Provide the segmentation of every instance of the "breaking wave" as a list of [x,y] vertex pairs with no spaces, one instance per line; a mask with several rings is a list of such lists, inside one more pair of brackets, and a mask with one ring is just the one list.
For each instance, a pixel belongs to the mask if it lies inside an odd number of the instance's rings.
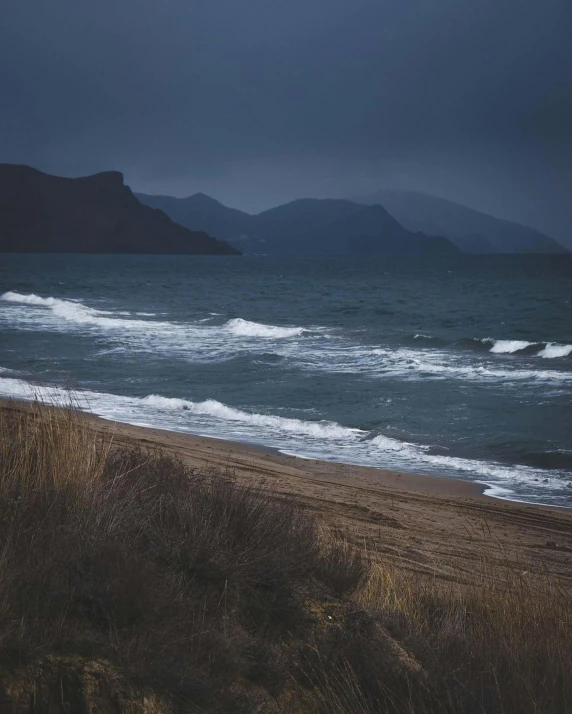
[[303,335],[309,331],[301,327],[282,327],[271,325],[267,325],[238,318],[235,318],[228,321],[224,326],[232,334],[239,336],[271,338],[279,339]]
[[562,489],[561,473],[522,465],[508,466],[495,462],[489,462],[432,453],[431,447],[400,440],[378,433],[323,420],[313,421],[261,413],[230,406],[214,399],[196,401],[153,394],[142,397],[131,397],[92,391],[77,392],[72,395],[65,389],[55,386],[39,386],[9,377],[0,377],[0,395],[23,399],[40,398],[49,403],[62,404],[76,403],[82,408],[105,418],[128,423],[254,443],[276,448],[283,452],[304,457],[386,468],[402,469],[431,474],[457,476],[464,475],[472,480],[485,480],[491,489],[497,489],[498,494],[511,494],[514,487],[526,498],[526,486],[530,485],[530,500],[539,500],[534,494],[534,482],[542,480],[543,491],[558,491]]
[[[561,344],[553,342],[497,339],[491,337],[464,339],[448,344],[480,350],[486,349],[493,354],[515,354],[522,353],[528,356],[536,356],[549,359],[566,357],[572,355],[572,344]],[[428,334],[418,333],[413,336],[414,340],[424,346],[444,347],[447,343],[439,338]]]
[[[25,294],[9,291],[0,296],[1,300],[18,304],[49,308],[55,317],[68,321],[82,324],[93,325],[106,328],[125,328],[126,324],[132,327],[149,325],[149,321],[135,320],[126,320],[121,318],[130,314],[125,312],[117,313],[95,309],[87,306],[78,301],[67,300],[51,297],[44,298],[34,294]],[[109,315],[121,315],[122,317],[108,317]]]
[[[231,319],[221,326],[209,325],[200,325],[204,320],[198,320],[196,324],[182,324],[163,321],[124,319],[122,318],[131,314],[126,312],[112,312],[89,307],[80,302],[51,297],[44,298],[34,294],[25,294],[9,291],[0,296],[1,300],[17,304],[48,308],[55,317],[71,322],[103,328],[130,330],[152,330],[176,332],[202,329],[205,334],[223,330],[225,334],[237,337],[278,339],[299,336],[310,331],[301,327],[284,327],[259,323],[238,318]],[[153,316],[153,313],[138,312],[137,316]]]
[[450,379],[483,382],[519,383],[552,382],[559,383],[572,381],[572,372],[523,367],[512,364],[500,366],[491,360],[468,361],[463,355],[443,350],[419,350],[400,348],[346,347],[341,345],[315,348],[309,347],[302,353],[293,355],[293,359],[304,369],[325,371],[331,373],[362,374],[377,378],[387,378],[398,377],[405,380],[435,379],[439,380]]
[[[443,380],[449,379],[488,383],[531,384],[542,382],[572,382],[572,372],[561,369],[540,369],[532,364],[481,356],[477,359],[469,357],[462,351],[447,348],[440,338],[421,333],[414,335],[415,346],[386,347],[355,343],[355,336],[325,333],[326,328],[275,325],[234,318],[220,324],[205,323],[198,319],[193,322],[176,322],[138,317],[94,308],[77,301],[9,291],[0,296],[0,300],[12,304],[14,309],[4,317],[22,329],[61,331],[93,331],[106,342],[94,357],[112,356],[126,352],[151,353],[198,363],[229,361],[246,352],[256,357],[271,352],[274,356],[269,365],[283,363],[300,369],[326,373],[362,374],[378,379],[420,380],[424,379]],[[485,339],[468,341],[494,354],[515,354],[524,351],[528,357],[561,358],[572,354],[572,344]]]
[[561,344],[550,342],[533,342],[522,340],[498,340],[488,337],[477,341],[485,345],[490,345],[489,351],[494,354],[513,354],[521,352],[545,358],[556,358],[569,356],[572,352],[572,345],[568,344]]
[[506,354],[510,354],[521,351],[535,344],[527,341],[513,340],[494,340],[490,351],[491,353]]
[[553,358],[564,357],[569,356],[572,352],[572,345],[565,345],[554,343],[547,343],[545,347],[538,353],[539,356],[545,358]]
[[228,406],[216,400],[210,399],[200,402],[194,402],[181,399],[164,397],[160,395],[150,395],[142,401],[162,409],[170,409],[187,410],[192,414],[208,416],[227,421],[235,421],[259,427],[282,431],[292,434],[327,439],[342,439],[365,433],[358,429],[344,427],[334,422],[322,421],[308,421],[263,414],[248,412]]

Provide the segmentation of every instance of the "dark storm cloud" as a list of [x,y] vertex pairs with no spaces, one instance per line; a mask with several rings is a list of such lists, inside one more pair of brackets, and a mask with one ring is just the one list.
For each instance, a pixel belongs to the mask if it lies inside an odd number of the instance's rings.
[[569,232],[569,196],[572,186],[572,4],[569,0],[255,0],[99,0],[96,4],[85,0],[3,0],[0,31],[0,160],[29,163],[52,172],[76,175],[111,167],[122,169],[131,185],[141,190],[186,194],[200,189],[236,205],[254,209],[302,195],[351,195],[388,185],[425,190],[536,224],[564,239]]

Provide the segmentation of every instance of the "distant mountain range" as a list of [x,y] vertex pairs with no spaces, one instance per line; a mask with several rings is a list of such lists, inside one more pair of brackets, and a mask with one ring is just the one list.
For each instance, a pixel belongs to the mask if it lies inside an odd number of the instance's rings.
[[230,208],[201,193],[183,199],[133,193],[124,183],[122,173],[111,171],[74,179],[52,176],[23,165],[0,164],[0,252],[152,253],[195,254],[246,254],[318,256],[405,254],[482,253],[568,253],[566,249],[551,238],[537,231],[509,221],[498,219],[449,201],[413,192],[383,191],[353,201],[341,199],[300,199],[254,215]]
[[552,238],[538,231],[520,224],[494,217],[448,200],[412,191],[381,190],[355,201],[368,205],[383,204],[392,215],[409,230],[441,235],[445,236],[454,242],[462,251],[474,253],[568,253],[569,251]]
[[461,251],[472,253],[568,253],[567,249],[548,236],[525,226],[493,217],[443,199],[412,192],[394,191],[381,191],[375,194],[352,201],[340,199],[300,199],[254,215],[230,208],[202,193],[185,198],[154,195],[136,194],[141,201],[168,214],[172,219],[190,228],[201,229],[240,248],[246,254],[295,255],[331,255],[403,253],[437,253]]
[[140,253],[207,254],[239,254],[238,249],[211,237],[201,230],[193,231],[174,222],[164,213],[141,204],[125,184],[121,173],[112,171],[74,179],[52,176],[27,166],[0,163],[0,252]]
[[366,206],[348,200],[328,199],[300,199],[255,215],[232,209],[201,193],[182,199],[165,196],[136,195],[141,201],[168,214],[172,219],[188,227],[200,228],[237,247],[246,254],[322,256],[435,253],[454,253],[459,250],[445,237],[432,237],[406,229],[381,206]]

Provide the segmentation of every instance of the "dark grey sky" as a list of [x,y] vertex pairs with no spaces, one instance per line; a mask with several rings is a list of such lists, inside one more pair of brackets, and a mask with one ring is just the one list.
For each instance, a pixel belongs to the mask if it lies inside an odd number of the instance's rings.
[[539,227],[572,246],[572,0],[2,0],[0,19],[0,161],[28,163],[49,172],[75,176],[109,168],[121,169],[134,190],[183,196],[201,190],[233,206],[256,211],[299,196],[350,196],[389,186],[422,190]]

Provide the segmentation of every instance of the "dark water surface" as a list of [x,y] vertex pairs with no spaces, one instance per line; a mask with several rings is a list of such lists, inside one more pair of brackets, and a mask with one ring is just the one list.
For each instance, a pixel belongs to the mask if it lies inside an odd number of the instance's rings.
[[118,420],[269,445],[291,454],[475,480],[489,485],[491,494],[522,500],[572,506],[572,259],[568,256],[455,256],[432,259],[404,257],[310,260],[241,257],[2,255],[0,259],[0,395],[29,396],[38,389],[51,398],[60,398],[62,387],[71,384],[84,390],[81,400],[92,412]]

